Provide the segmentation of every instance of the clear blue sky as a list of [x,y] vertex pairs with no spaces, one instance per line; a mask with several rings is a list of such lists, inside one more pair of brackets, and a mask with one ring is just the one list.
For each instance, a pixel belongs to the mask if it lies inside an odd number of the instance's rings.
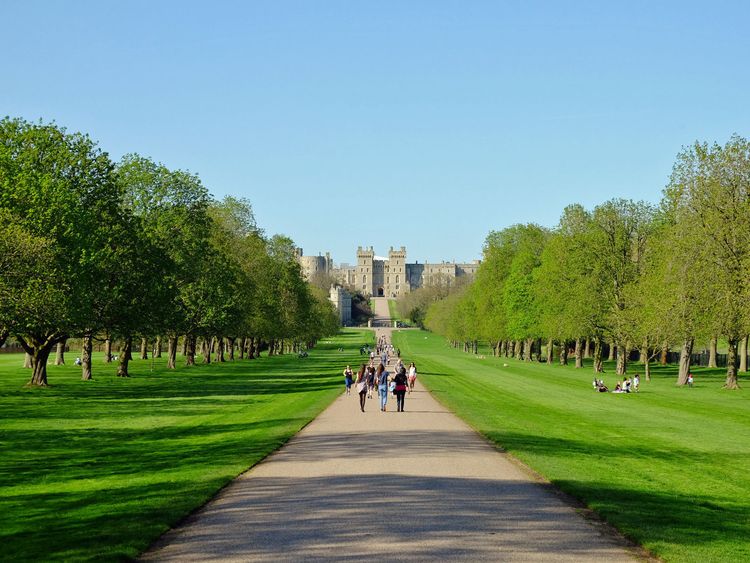
[[71,129],[87,132],[115,159],[134,151],[174,167],[197,172],[214,196],[229,194],[249,198],[265,232],[288,234],[308,254],[331,251],[336,262],[353,262],[357,245],[373,245],[380,255],[393,246],[407,245],[410,260],[479,259],[486,233],[522,221],[554,227],[564,206],[578,201],[589,208],[614,196],[658,202],[678,150],[697,139],[724,142],[733,132],[750,137],[750,2],[569,1],[300,1],[296,2],[38,1],[3,0],[0,4],[3,52],[0,76],[0,114],[55,121]]

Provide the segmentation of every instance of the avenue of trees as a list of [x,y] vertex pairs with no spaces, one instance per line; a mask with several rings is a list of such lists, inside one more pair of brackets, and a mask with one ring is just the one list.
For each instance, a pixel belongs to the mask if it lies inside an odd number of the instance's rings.
[[195,363],[199,341],[203,348],[203,362],[210,362],[212,349],[220,362],[226,356],[253,359],[265,348],[271,354],[309,345],[338,330],[337,316],[325,294],[304,281],[291,240],[283,236],[266,237],[257,225],[249,202],[229,196],[216,202],[195,174],[171,169],[134,153],[115,163],[85,134],[71,133],[58,126],[8,118],[0,121],[0,346],[11,336],[25,349],[32,369],[31,385],[47,385],[47,363],[52,350],[70,338],[82,339],[82,379],[92,378],[91,354],[94,341],[105,342],[108,359],[111,342],[119,344],[118,375],[127,376],[133,347],[140,347],[141,358],[165,345],[169,367],[175,367],[178,342],[182,344],[187,365]]
[[583,357],[592,357],[595,372],[601,371],[605,348],[616,361],[617,375],[625,375],[632,350],[637,352],[648,379],[650,362],[664,359],[669,348],[680,349],[679,385],[686,384],[694,343],[710,343],[711,362],[715,362],[717,341],[727,342],[726,388],[737,389],[737,372],[747,370],[748,334],[750,330],[750,142],[735,135],[723,146],[696,143],[679,153],[660,205],[617,199],[608,201],[590,210],[576,204],[565,207],[556,229],[547,229],[533,224],[515,225],[488,235],[483,250],[483,261],[473,283],[434,302],[426,312],[425,326],[476,353],[477,341],[489,341],[494,354],[533,360],[546,349],[546,361],[553,362],[553,350],[558,349],[560,363],[567,363],[570,350],[579,368]]

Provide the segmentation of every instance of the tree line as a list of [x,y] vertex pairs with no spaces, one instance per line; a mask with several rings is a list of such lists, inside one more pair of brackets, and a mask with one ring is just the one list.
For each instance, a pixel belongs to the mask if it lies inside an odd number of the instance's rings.
[[222,356],[224,347],[251,360],[266,348],[270,354],[309,345],[338,330],[337,316],[325,294],[305,282],[296,258],[293,241],[283,235],[266,236],[256,223],[250,202],[230,196],[217,202],[194,173],[172,169],[143,156],[128,154],[115,164],[86,134],[71,132],[54,124],[34,123],[7,117],[0,121],[0,346],[11,336],[26,350],[32,369],[31,385],[47,385],[47,363],[52,349],[70,338],[82,338],[82,379],[92,379],[91,354],[94,341],[120,342],[117,374],[127,377],[134,341],[166,342],[168,367],[175,368],[178,339],[182,340],[187,365],[194,364],[198,339],[207,343],[203,361],[209,361],[212,341]]
[[625,375],[632,350],[638,350],[648,378],[651,362],[674,346],[680,350],[678,385],[686,384],[694,342],[709,342],[715,358],[716,344],[721,337],[727,342],[726,389],[738,388],[737,372],[746,370],[750,323],[750,143],[736,134],[723,146],[698,142],[680,151],[659,205],[623,199],[613,199],[589,210],[576,203],[565,208],[557,226],[551,230],[534,224],[518,224],[489,234],[484,245],[482,263],[472,284],[433,302],[426,311],[425,326],[473,352],[479,340],[489,342],[495,354],[532,360],[539,357],[545,344],[549,363],[555,347],[560,350],[560,361],[566,364],[571,350],[578,368],[584,355],[591,355],[595,372],[602,372],[603,350],[612,349],[618,375]]

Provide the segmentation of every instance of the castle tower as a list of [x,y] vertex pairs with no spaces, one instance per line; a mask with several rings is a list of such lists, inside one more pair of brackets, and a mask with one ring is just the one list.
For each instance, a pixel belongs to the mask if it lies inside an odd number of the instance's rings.
[[374,252],[372,247],[364,249],[360,246],[357,251],[357,264],[354,278],[355,280],[355,289],[360,290],[366,296],[372,296],[374,293],[373,289],[374,285],[373,277],[374,275]]
[[385,274],[385,294],[389,297],[398,297],[408,292],[409,288],[408,280],[406,278],[407,274],[406,255],[406,247],[401,245],[400,250],[394,250],[392,246],[389,251]]

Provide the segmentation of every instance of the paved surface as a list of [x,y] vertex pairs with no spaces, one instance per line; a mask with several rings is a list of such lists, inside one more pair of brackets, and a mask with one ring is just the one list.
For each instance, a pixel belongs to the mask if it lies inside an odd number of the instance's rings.
[[406,397],[404,414],[395,412],[395,399],[389,397],[388,412],[380,412],[377,399],[368,400],[365,413],[360,413],[357,395],[342,396],[278,452],[240,477],[179,528],[168,533],[142,558],[152,561],[324,561],[339,560],[388,561],[632,561],[636,556],[597,524],[585,520],[543,485],[533,482],[520,468],[439,404],[418,383],[415,391]]
[[388,305],[388,298],[372,297],[374,318],[371,324],[375,327],[392,327],[392,322],[390,319],[390,311]]

